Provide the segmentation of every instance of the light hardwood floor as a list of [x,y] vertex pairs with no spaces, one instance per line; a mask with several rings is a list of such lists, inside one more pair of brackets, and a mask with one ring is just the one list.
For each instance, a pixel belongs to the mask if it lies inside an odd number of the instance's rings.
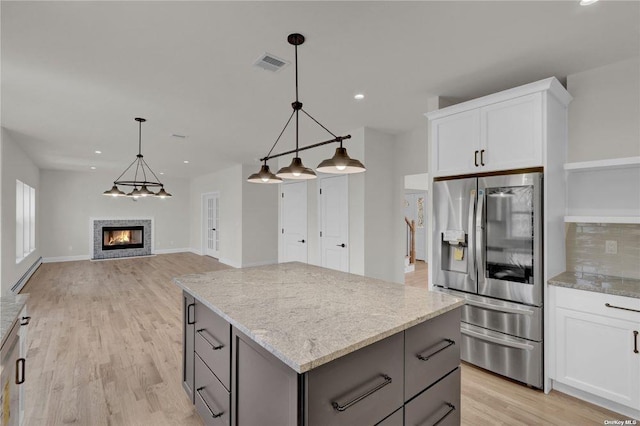
[[[227,268],[213,259],[188,253],[152,257],[95,262],[87,261],[45,264],[38,269],[22,292],[31,294],[28,305],[32,319],[29,326],[26,386],[26,425],[202,425],[181,386],[182,329],[181,292],[171,281],[172,276]],[[604,419],[619,419],[623,417],[556,392],[546,395],[464,364],[462,370],[462,423],[469,426],[502,424],[509,425],[587,424],[602,425]]]

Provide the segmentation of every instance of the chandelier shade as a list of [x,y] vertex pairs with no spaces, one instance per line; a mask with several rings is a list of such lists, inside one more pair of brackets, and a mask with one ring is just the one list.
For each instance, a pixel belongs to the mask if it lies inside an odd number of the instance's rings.
[[[294,46],[295,56],[295,101],[291,104],[293,111],[279,135],[266,156],[260,159],[263,164],[260,171],[249,176],[246,181],[254,183],[280,183],[284,179],[305,180],[318,178],[316,174],[311,168],[304,166],[298,152],[333,143],[341,143],[333,158],[323,161],[316,170],[327,173],[363,173],[366,169],[360,161],[349,157],[346,150],[342,145],[343,141],[351,138],[351,135],[337,136],[307,112],[299,100],[298,91],[298,47],[304,43],[305,39],[302,34],[294,33],[287,36],[288,43]],[[302,147],[299,146],[299,117],[301,111],[315,123],[330,134],[334,138],[329,140]],[[295,149],[277,154],[271,154],[295,115]],[[270,172],[267,164],[268,160],[290,154],[295,154],[289,166],[283,167],[274,175]]]
[[257,183],[263,183],[274,184],[281,183],[282,179],[277,176],[270,171],[269,167],[266,163],[262,166],[260,171],[249,176],[247,180],[248,182]]
[[350,158],[345,147],[338,147],[333,157],[323,161],[317,166],[316,170],[320,172],[334,174],[347,174],[360,173],[366,171],[365,166],[358,160]]
[[[139,150],[136,158],[113,183],[113,187],[109,190],[103,192],[103,195],[117,197],[124,196],[136,198],[140,197],[152,197],[156,196],[162,199],[173,196],[164,190],[164,185],[146,162],[141,152],[141,124],[147,120],[143,118],[134,118],[139,124]],[[128,171],[132,169],[135,164],[133,180],[126,180],[122,179]],[[126,193],[119,189],[118,186],[134,187],[131,192]],[[160,187],[161,189],[156,193],[148,188]]]

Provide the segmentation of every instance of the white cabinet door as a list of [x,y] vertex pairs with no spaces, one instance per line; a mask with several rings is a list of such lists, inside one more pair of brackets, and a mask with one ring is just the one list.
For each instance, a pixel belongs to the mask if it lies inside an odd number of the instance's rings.
[[481,132],[480,143],[480,167],[483,172],[490,171],[542,166],[543,125],[542,118],[542,93],[534,93],[494,104],[481,108],[480,113]]
[[434,176],[442,176],[473,173],[479,171],[480,113],[479,109],[474,109],[438,119],[432,121],[432,136],[434,157],[432,167]]
[[556,358],[556,381],[627,406],[639,409],[640,401],[640,354],[635,353],[634,332],[640,328],[638,323],[564,308],[556,308],[557,333],[556,340],[557,347]]

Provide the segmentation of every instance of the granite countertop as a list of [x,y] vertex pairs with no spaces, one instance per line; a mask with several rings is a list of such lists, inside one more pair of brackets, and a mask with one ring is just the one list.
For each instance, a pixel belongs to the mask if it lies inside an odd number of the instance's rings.
[[4,296],[0,297],[0,348],[4,343],[5,339],[12,328],[13,323],[17,320],[21,311],[25,305],[28,298],[28,294],[21,294],[17,295],[9,294]]
[[174,282],[300,374],[401,331],[463,305],[463,301],[448,295],[427,290],[331,270],[301,263],[295,262],[258,267],[229,270],[175,277]]
[[589,291],[636,298],[640,298],[640,280],[628,278],[568,271],[560,274],[550,279],[548,283],[552,285]]

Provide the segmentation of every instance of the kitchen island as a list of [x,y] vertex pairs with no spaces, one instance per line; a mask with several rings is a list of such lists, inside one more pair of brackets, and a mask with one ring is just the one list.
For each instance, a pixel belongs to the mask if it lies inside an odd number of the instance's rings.
[[183,385],[206,424],[262,424],[293,425],[366,424],[399,425],[428,421],[432,424],[443,418],[442,424],[459,424],[460,395],[459,354],[461,300],[439,293],[299,263],[288,263],[251,268],[230,270],[178,277],[173,280],[184,290]]

